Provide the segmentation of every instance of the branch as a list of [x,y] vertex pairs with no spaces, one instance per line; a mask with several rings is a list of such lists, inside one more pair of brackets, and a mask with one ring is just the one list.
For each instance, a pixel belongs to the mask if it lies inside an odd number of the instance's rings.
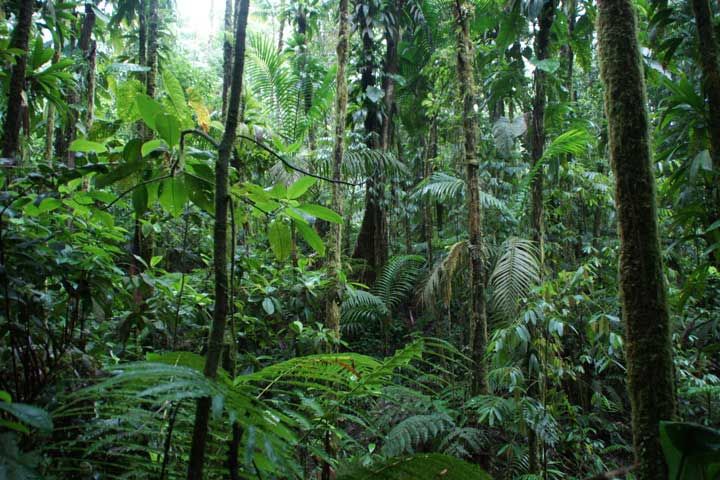
[[212,137],[208,134],[201,130],[195,129],[191,129],[189,130],[185,130],[181,132],[180,150],[184,152],[185,139],[186,135],[196,135],[201,137],[213,145],[216,149],[220,146],[219,142]]
[[304,175],[308,176],[331,183],[355,187],[364,185],[366,182],[358,183],[354,183],[330,179],[330,178],[314,174],[293,165],[269,147],[251,137],[244,135],[238,135],[238,137],[249,141],[270,154],[281,162],[287,167]]

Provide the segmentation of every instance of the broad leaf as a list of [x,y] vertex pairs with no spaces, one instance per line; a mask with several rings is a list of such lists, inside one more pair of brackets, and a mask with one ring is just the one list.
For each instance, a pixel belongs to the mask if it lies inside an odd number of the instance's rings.
[[335,212],[325,207],[319,205],[311,204],[304,204],[300,206],[299,205],[298,209],[316,218],[330,222],[340,224],[342,223],[342,217]]
[[278,260],[284,260],[290,255],[292,246],[291,231],[289,226],[281,220],[275,219],[270,225],[268,231],[268,236],[271,248]]
[[301,178],[287,189],[287,199],[296,199],[300,197],[306,193],[309,188],[313,186],[316,182],[315,178],[307,176]]
[[75,139],[71,144],[69,148],[70,152],[91,153],[103,153],[107,152],[107,148],[103,144],[96,142],[91,141],[84,139]]

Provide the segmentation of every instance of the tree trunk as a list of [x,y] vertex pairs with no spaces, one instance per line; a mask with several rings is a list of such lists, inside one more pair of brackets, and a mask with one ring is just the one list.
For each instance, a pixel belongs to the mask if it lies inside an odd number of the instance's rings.
[[159,5],[158,0],[149,0],[148,9],[147,51],[147,67],[149,68],[146,79],[146,92],[149,97],[154,98],[156,93],[157,85],[157,77],[159,68],[158,64],[159,34]]
[[[716,177],[710,190],[713,197],[713,204],[708,224],[712,224],[720,218],[720,189],[717,185],[717,176],[720,171],[720,70],[717,45],[714,31],[712,11],[709,0],[692,0],[692,7],[696,22],[697,33],[699,44],[699,61],[702,71],[703,82],[702,91],[708,102],[709,109],[708,122],[708,128],[711,156]],[[708,240],[710,244],[720,241],[720,236],[717,231],[710,232]],[[715,265],[720,267],[720,250],[715,250],[713,257]]]
[[233,58],[233,47],[231,41],[231,37],[233,30],[233,0],[226,0],[225,5],[223,39],[223,76],[222,99],[222,117],[224,122],[227,115],[227,107],[228,97],[231,81]]
[[[239,121],[239,113],[244,67],[245,43],[249,6],[249,0],[241,0],[236,25],[234,55],[235,61],[233,67],[227,118],[224,133],[218,152],[215,180],[214,264],[215,286],[215,299],[212,324],[208,344],[204,373],[210,379],[216,378],[224,338],[228,305],[227,219],[228,211],[228,167],[236,136],[236,132]],[[211,404],[211,397],[203,397],[198,400],[187,476],[188,480],[202,480]]]
[[[546,73],[537,67],[534,73],[534,81],[535,93],[533,102],[531,148],[533,169],[543,156],[545,143],[544,117],[547,100],[546,95]],[[540,260],[542,265],[544,258],[544,236],[543,173],[541,169],[534,175],[531,191],[531,224],[532,238],[536,243],[540,252]],[[555,17],[555,2],[551,1],[544,6],[539,19],[539,28],[535,41],[535,56],[541,61],[548,58],[548,53],[550,37],[550,31]]]
[[27,53],[29,46],[29,40],[32,23],[34,0],[20,0],[19,5],[19,11],[17,17],[17,23],[13,31],[9,47],[22,50],[26,53],[17,56],[16,62],[12,69],[8,94],[8,100],[3,127],[2,148],[2,157],[9,158],[15,157],[19,148],[20,132],[23,108],[27,108],[23,101],[27,63]]
[[[372,284],[378,272],[386,262],[388,257],[387,226],[387,218],[384,204],[385,188],[384,172],[382,166],[377,166],[374,173],[367,181],[365,199],[365,210],[353,257],[365,261],[366,267],[361,278],[364,283]],[[375,87],[374,66],[373,56],[374,52],[374,45],[372,35],[372,29],[373,21],[364,14],[363,5],[358,5],[358,23],[359,29],[362,33],[363,51],[363,62],[361,70],[361,87],[363,92],[368,92],[370,88]],[[364,127],[367,138],[366,142],[369,149],[377,149],[382,146],[382,123],[378,105],[366,97],[365,104],[367,112],[364,123]]]
[[655,181],[651,156],[645,85],[636,29],[635,12],[632,0],[601,0],[599,6],[597,25],[601,77],[605,86],[605,108],[607,113],[610,158],[616,181],[616,199],[620,240],[620,293],[626,332],[625,341],[629,396],[631,401],[634,448],[637,465],[635,472],[639,480],[664,480],[668,475],[659,438],[659,421],[673,419],[676,409],[670,325],[658,231],[655,191]]
[[[47,101],[47,113],[45,133],[45,148],[44,157],[47,163],[51,165],[53,158],[53,152],[56,124],[56,108],[54,103]],[[52,63],[54,65],[60,61],[62,46],[58,44],[59,45],[55,45],[55,51],[53,56]]]
[[[433,265],[434,261],[433,256],[433,207],[431,199],[427,198],[423,200],[423,220],[424,234],[426,246],[426,253],[429,265]],[[437,124],[436,119],[433,119],[430,126],[429,139],[425,156],[423,177],[427,182],[433,173],[433,162],[437,155]]]
[[[332,173],[332,178],[336,183],[332,183],[332,209],[342,216],[343,208],[342,186],[338,183],[342,178],[342,167],[344,152],[345,129],[347,112],[348,92],[346,76],[346,68],[348,53],[349,37],[348,14],[348,0],[340,0],[338,24],[339,28],[337,50],[336,94],[335,111],[335,132]],[[338,339],[340,338],[340,307],[343,287],[341,282],[342,262],[341,258],[342,240],[342,224],[332,223],[331,227],[330,240],[327,253],[328,265],[333,283],[333,287],[326,308],[326,326],[335,333]]]
[[472,10],[472,5],[464,0],[454,0],[454,13],[457,31],[457,67],[459,82],[459,92],[462,102],[464,141],[464,160],[466,165],[468,196],[469,249],[471,262],[470,275],[470,344],[475,367],[472,389],[474,394],[485,393],[487,389],[486,367],[484,361],[484,353],[487,342],[487,325],[485,313],[484,288],[484,269],[482,256],[483,240],[482,223],[483,217],[480,203],[479,166],[476,156],[477,124],[475,113],[475,87],[473,65],[473,50],[470,35],[470,17]]
[[285,0],[281,0],[279,8],[280,12],[279,37],[278,35],[278,52],[282,52],[284,40],[284,33],[286,17],[285,12]]

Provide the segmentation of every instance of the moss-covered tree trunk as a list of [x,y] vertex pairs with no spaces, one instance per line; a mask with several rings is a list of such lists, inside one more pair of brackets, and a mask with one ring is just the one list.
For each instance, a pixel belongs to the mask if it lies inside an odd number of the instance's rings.
[[[11,158],[16,155],[19,147],[20,129],[23,123],[22,118],[26,72],[27,68],[27,53],[17,55],[15,64],[12,68],[8,93],[8,101],[5,113],[2,142],[2,157]],[[32,23],[34,0],[23,0],[19,2],[19,10],[17,14],[17,21],[12,36],[9,47],[27,52],[29,43],[30,32]]]
[[[531,146],[532,164],[534,168],[543,157],[546,138],[544,124],[545,111],[547,103],[547,95],[546,91],[547,73],[540,68],[536,68],[534,72],[534,93],[531,132]],[[544,197],[543,190],[544,176],[541,169],[534,177],[531,189],[531,222],[532,238],[539,246],[541,264],[544,258]],[[549,1],[543,8],[539,20],[539,27],[535,40],[535,55],[539,61],[547,59],[549,54],[550,34],[555,15],[555,1]]]
[[[214,246],[213,257],[213,267],[215,279],[215,293],[213,319],[208,342],[204,371],[205,376],[212,379],[216,378],[225,334],[228,306],[228,292],[229,288],[227,248],[228,212],[228,177],[229,163],[236,138],[236,133],[239,121],[239,111],[244,70],[245,44],[249,6],[249,0],[242,0],[239,6],[238,19],[236,25],[233,68],[227,117],[224,133],[218,151],[215,178],[215,217],[213,237]],[[187,475],[188,480],[202,480],[210,415],[211,397],[202,397],[197,403],[193,436]]]
[[[381,167],[377,166],[369,177],[366,186],[364,215],[352,257],[363,260],[366,266],[361,278],[364,283],[373,284],[378,272],[387,261],[388,255],[387,224],[387,216],[385,202],[385,176]],[[375,43],[373,38],[374,20],[368,12],[372,12],[375,7],[358,1],[355,17],[358,31],[361,32],[362,41],[361,88],[366,94],[377,90],[375,75]],[[372,150],[380,149],[382,145],[382,122],[379,100],[367,94],[364,103],[366,113],[364,124],[367,147]]]
[[[332,209],[342,216],[343,204],[342,189],[339,183],[342,178],[342,168],[344,153],[345,130],[347,113],[348,91],[346,76],[346,69],[349,43],[348,0],[340,0],[338,24],[338,41],[336,50],[337,58],[336,87],[335,116],[335,132],[332,171],[332,178],[336,183],[331,184],[332,192]],[[326,306],[326,326],[340,338],[340,307],[343,287],[341,282],[342,264],[341,254],[342,246],[342,224],[332,223],[330,231],[330,239],[327,252],[328,266],[333,282],[333,287]]]
[[637,465],[635,472],[639,480],[662,480],[667,478],[667,471],[659,439],[659,421],[672,419],[676,409],[670,326],[656,212],[655,181],[651,156],[645,85],[640,53],[637,39],[635,13],[632,0],[600,0],[597,27],[601,75],[605,88],[605,106],[607,115],[610,159],[616,180],[616,200],[620,241],[620,294],[626,331],[625,341],[629,396],[631,401],[634,448]]
[[472,4],[463,0],[454,0],[454,16],[457,32],[457,67],[459,82],[459,94],[462,105],[464,144],[464,161],[466,168],[466,177],[468,193],[468,224],[470,257],[471,261],[469,291],[471,309],[469,326],[472,357],[476,364],[472,385],[473,393],[484,393],[487,389],[486,367],[484,359],[484,353],[487,342],[487,325],[484,296],[484,280],[482,216],[480,201],[479,166],[476,152],[477,132],[477,123],[475,109],[476,100],[473,61],[473,49],[470,34],[470,16],[473,10]]
[[[702,90],[708,104],[708,130],[713,167],[716,175],[714,183],[710,190],[713,197],[713,207],[708,221],[708,225],[720,219],[720,189],[717,178],[720,173],[720,70],[717,41],[714,30],[712,9],[709,0],[691,0],[692,7],[696,22],[696,26],[699,49],[698,56],[703,78]],[[720,236],[716,230],[710,233],[708,241],[712,243],[720,241]],[[714,264],[720,268],[720,250],[716,250],[714,254]]]

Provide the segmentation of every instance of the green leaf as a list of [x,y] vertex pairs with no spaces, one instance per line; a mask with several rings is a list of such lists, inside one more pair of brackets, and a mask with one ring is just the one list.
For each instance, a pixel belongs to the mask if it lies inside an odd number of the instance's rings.
[[69,148],[70,152],[91,153],[103,153],[107,152],[107,148],[103,144],[96,142],[91,141],[84,139],[75,139],[71,144]]
[[179,123],[176,117],[167,113],[163,113],[156,116],[155,121],[156,129],[160,135],[167,143],[171,148],[175,147],[179,144],[180,138],[180,128]]
[[95,177],[95,184],[97,188],[103,188],[127,177],[141,169],[143,156],[141,152],[142,142],[140,139],[131,139],[125,146],[123,152],[123,158],[125,162],[121,164],[115,169],[106,174],[99,175]]
[[156,101],[145,94],[138,94],[135,99],[136,104],[141,117],[148,127],[154,130],[156,129],[155,119],[161,114],[164,113],[164,109],[161,104]]
[[155,139],[147,142],[142,145],[141,152],[142,156],[145,157],[154,151],[162,148],[167,146],[166,145],[165,141],[161,139]]
[[369,86],[366,91],[366,94],[369,100],[373,103],[378,103],[384,96],[383,90],[375,86]]
[[325,207],[319,205],[313,204],[303,204],[298,207],[298,209],[316,218],[327,221],[332,223],[341,224],[342,222],[342,217],[335,212]]
[[207,180],[199,176],[186,172],[185,177],[186,184],[190,201],[192,202],[201,209],[209,213],[214,213],[214,193],[213,184],[208,182]]
[[184,176],[183,175],[166,179],[162,182],[159,200],[162,207],[175,218],[179,217],[183,212],[185,204],[188,199],[187,189]]
[[41,408],[26,404],[18,403],[10,403],[0,402],[0,410],[4,410],[12,415],[22,422],[33,427],[37,428],[42,431],[48,433],[52,431],[53,425],[51,417],[49,413]]
[[316,182],[315,178],[306,176],[301,178],[287,189],[287,199],[296,199],[300,197],[307,192],[308,189],[313,186]]
[[720,431],[692,423],[672,422],[660,422],[660,439],[669,469],[669,478],[680,480],[690,480],[706,478],[714,478],[720,468]]
[[12,398],[10,394],[6,391],[2,390],[0,390],[0,401],[10,403],[12,403]]
[[270,224],[268,231],[268,236],[271,248],[273,251],[277,259],[282,261],[290,255],[292,246],[291,233],[290,227],[281,220],[277,219]]
[[325,254],[325,246],[322,240],[315,230],[310,226],[304,223],[296,222],[294,224],[304,239],[313,250],[315,250],[318,254],[323,255]]
[[273,315],[275,311],[275,307],[274,303],[271,298],[267,297],[263,300],[262,304],[263,310],[269,315]]
[[530,61],[538,69],[551,74],[555,73],[559,69],[560,65],[559,61],[555,59],[547,59],[539,60],[535,58]]

